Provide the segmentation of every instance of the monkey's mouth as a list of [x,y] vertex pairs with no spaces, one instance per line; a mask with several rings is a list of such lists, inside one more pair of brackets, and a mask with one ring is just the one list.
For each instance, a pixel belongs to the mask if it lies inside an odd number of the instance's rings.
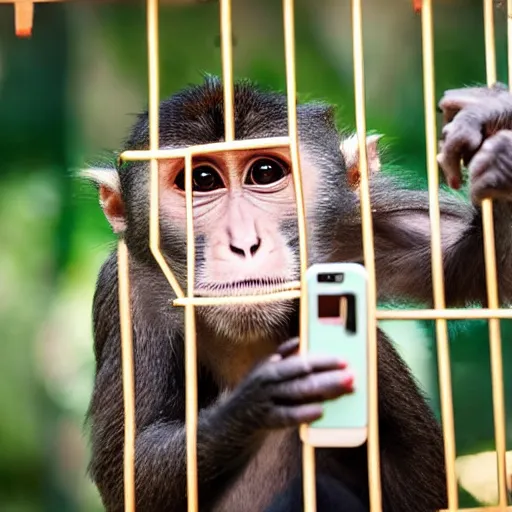
[[283,291],[295,288],[290,281],[279,278],[260,278],[258,279],[248,279],[226,283],[202,284],[196,288],[195,292],[196,296],[201,297],[244,296],[242,295],[261,295]]

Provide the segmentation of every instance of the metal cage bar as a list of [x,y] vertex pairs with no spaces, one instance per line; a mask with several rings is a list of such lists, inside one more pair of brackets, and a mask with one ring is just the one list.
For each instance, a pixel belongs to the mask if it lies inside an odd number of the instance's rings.
[[[290,149],[294,189],[296,201],[299,239],[299,251],[301,276],[300,281],[300,324],[299,328],[300,348],[301,353],[305,351],[305,341],[307,334],[308,305],[307,296],[307,283],[305,277],[308,260],[307,235],[306,227],[304,197],[302,187],[302,180],[300,164],[297,120],[295,45],[294,0],[283,0],[283,14],[285,53],[288,130],[290,141]],[[313,446],[303,442],[302,447],[303,491],[304,509],[312,512],[316,511],[315,458],[315,450]]]
[[[285,137],[245,140],[235,140],[235,133],[231,5],[230,0],[220,0],[221,40],[224,99],[225,142],[175,149],[160,149],[159,136],[158,4],[158,0],[147,0],[147,24],[150,144],[148,151],[126,151],[120,156],[121,160],[145,160],[150,162],[150,243],[151,251],[176,295],[174,306],[185,306],[186,424],[187,444],[187,492],[189,512],[198,511],[197,466],[197,359],[195,317],[195,306],[265,302],[301,298],[300,338],[304,341],[307,331],[307,310],[305,272],[307,265],[307,240],[304,199],[302,188],[297,127],[293,0],[283,0],[283,10],[289,135]],[[370,369],[369,374],[370,400],[368,450],[370,504],[372,512],[381,512],[381,498],[379,450],[377,376],[377,320],[394,319],[435,319],[438,340],[444,438],[446,454],[448,493],[448,511],[512,511],[506,504],[504,406],[499,318],[512,318],[512,310],[499,309],[491,202],[485,201],[483,207],[488,305],[487,309],[445,309],[439,211],[434,82],[432,0],[422,0],[422,26],[425,120],[432,247],[432,266],[434,309],[410,310],[377,310],[373,235],[366,144],[364,61],[361,0],[352,0],[353,47],[356,124],[360,156],[360,190],[364,259],[370,278],[368,294],[369,302]],[[300,250],[301,280],[289,283],[270,294],[241,297],[194,298],[195,267],[195,252],[193,218],[192,171],[193,156],[220,151],[232,151],[272,147],[290,147],[298,218]],[[499,506],[471,509],[457,509],[458,496],[454,463],[455,447],[448,338],[446,325],[447,319],[478,319],[489,319],[495,429],[498,460]],[[186,296],[160,250],[159,215],[159,159],[184,158],[185,166],[187,253],[187,291]],[[121,240],[118,245],[119,289],[125,425],[124,470],[124,489],[125,511],[135,511],[135,392],[129,284],[129,259],[126,245]],[[306,512],[316,511],[314,448],[303,442],[304,506]],[[496,75],[495,66],[492,0],[484,0],[487,74],[488,83],[494,83]],[[508,0],[509,74],[512,69],[512,0]]]
[[[198,412],[197,367],[196,331],[195,312],[195,307],[193,303],[185,304],[185,366],[186,398],[186,423],[187,483],[188,511],[195,511],[199,510],[198,501],[197,436]],[[195,272],[195,250],[193,220],[192,169],[192,158],[189,154],[185,159],[186,222],[187,250],[187,295],[192,298],[194,294]]]
[[[444,270],[443,266],[439,201],[439,179],[437,161],[437,132],[435,116],[435,90],[432,0],[424,0],[421,11],[422,25],[422,39],[424,94],[425,126],[427,147],[427,162],[431,240],[431,262],[433,293],[433,301],[435,310],[445,310]],[[455,511],[458,507],[458,490],[455,469],[455,461],[456,453],[455,442],[453,400],[452,392],[447,320],[436,318],[436,334],[438,353],[441,411],[443,431],[448,500],[448,510]]]
[[[493,407],[496,449],[497,453],[498,497],[500,507],[507,507],[506,462],[505,410],[504,399],[502,353],[500,321],[496,318],[489,318],[489,332]],[[482,203],[483,238],[488,304],[489,308],[499,308],[498,288],[492,200],[486,198]],[[484,0],[485,53],[487,84],[491,87],[496,81],[496,65],[494,23],[494,4],[492,0]]]
[[134,376],[133,343],[132,338],[132,327],[130,307],[129,262],[128,251],[125,243],[122,239],[118,244],[118,260],[119,300],[121,344],[124,410],[124,452],[123,456],[124,478],[124,490],[125,512],[135,512],[135,433],[136,426],[135,409]]
[[356,127],[359,150],[360,196],[364,261],[368,276],[367,298],[368,302],[368,379],[369,401],[368,442],[368,470],[370,505],[371,511],[380,512],[382,508],[380,463],[378,416],[378,387],[377,364],[378,358],[376,305],[377,301],[376,278],[373,229],[369,184],[368,159],[366,149],[366,117],[364,67],[363,31],[362,22],[362,0],[352,0],[352,24]]

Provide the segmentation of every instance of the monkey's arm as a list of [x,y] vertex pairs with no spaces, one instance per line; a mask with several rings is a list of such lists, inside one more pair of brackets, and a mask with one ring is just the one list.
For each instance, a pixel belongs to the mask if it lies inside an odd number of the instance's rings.
[[[374,214],[375,245],[378,292],[381,299],[404,298],[432,304],[431,236],[427,194],[413,191],[387,191],[393,193],[395,204],[404,205],[393,211],[393,207],[386,207]],[[448,306],[461,306],[472,301],[487,304],[482,215],[480,207],[476,207],[461,199],[441,192],[440,197],[441,225],[441,238],[446,302]],[[497,199],[494,203],[494,218],[496,257],[498,275],[500,303],[510,303],[512,299],[512,203]]]
[[[441,231],[445,288],[447,305],[460,306],[469,301],[487,302],[483,242],[482,215],[480,205],[483,198],[494,198],[494,223],[500,303],[512,303],[512,96],[504,86],[467,88],[447,91],[439,105],[444,115],[444,126],[438,159],[447,180],[456,189],[462,181],[461,160],[467,165],[470,202],[440,192]],[[383,177],[375,176],[372,185],[372,204],[375,233],[377,278],[381,297],[403,297],[431,302],[432,294],[430,234],[427,193],[401,190]]]
[[[199,502],[201,507],[210,507],[232,483],[259,447],[269,429],[294,426],[317,419],[322,415],[321,403],[351,390],[352,376],[343,370],[346,364],[333,357],[313,356],[306,359],[292,354],[298,343],[293,341],[280,347],[278,353],[256,366],[234,392],[224,400],[215,400],[218,391],[214,382],[208,379],[199,367],[199,409],[197,439],[197,455]],[[185,385],[182,341],[178,329],[180,320],[143,318],[136,300],[132,300],[136,398],[136,494],[137,508],[148,512],[172,509],[177,512],[186,510],[186,476]],[[108,510],[123,510],[123,432],[124,424],[116,259],[114,254],[102,268],[94,301],[95,356],[97,366],[90,415],[92,422],[92,453],[91,472]]]
[[419,389],[410,371],[397,354],[391,343],[382,332],[379,332],[378,348],[379,388],[386,391],[379,394],[379,414],[381,443],[382,447],[391,445],[393,449],[381,450],[381,472],[383,495],[383,510],[397,512],[429,512],[446,508],[447,502],[442,431],[429,406]]
[[[171,509],[177,511],[186,510],[186,437],[184,423],[184,393],[182,351],[175,332],[150,322],[142,325],[134,315],[134,351],[136,390],[136,493],[137,509],[149,511]],[[94,306],[95,344],[97,368],[90,414],[92,422],[92,453],[91,472],[108,510],[123,510],[123,430],[124,426],[117,287],[117,266],[114,256],[102,268]],[[203,506],[219,495],[248,459],[258,444],[261,431],[251,428],[250,424],[236,421],[229,416],[215,413],[219,409],[213,406],[200,411],[198,423],[198,465],[200,502]]]

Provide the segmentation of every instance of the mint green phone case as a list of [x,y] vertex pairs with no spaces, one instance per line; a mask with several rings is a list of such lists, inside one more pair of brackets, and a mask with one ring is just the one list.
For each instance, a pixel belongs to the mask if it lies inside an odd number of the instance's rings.
[[[354,374],[354,384],[355,392],[324,403],[324,413],[322,418],[310,424],[310,428],[337,429],[366,427],[368,419],[368,397],[367,374],[368,368],[367,359],[368,355],[367,338],[367,270],[361,265],[353,263],[314,264],[306,271],[309,321],[307,347],[308,353],[336,355],[346,361],[348,367]],[[343,274],[342,282],[318,282],[318,276],[326,274]],[[340,320],[340,302],[342,295],[346,300],[348,314],[344,325]]]

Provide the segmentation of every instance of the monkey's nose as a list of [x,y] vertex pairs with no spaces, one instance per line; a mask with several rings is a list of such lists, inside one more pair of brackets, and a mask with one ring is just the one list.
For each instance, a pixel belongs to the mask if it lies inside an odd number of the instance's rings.
[[230,244],[230,250],[234,253],[245,258],[254,257],[261,245],[261,239],[258,237],[255,243],[248,242],[246,243]]

